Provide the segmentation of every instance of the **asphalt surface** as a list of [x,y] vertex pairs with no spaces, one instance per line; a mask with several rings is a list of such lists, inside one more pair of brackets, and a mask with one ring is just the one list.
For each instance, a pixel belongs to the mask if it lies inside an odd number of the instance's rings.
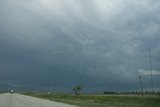
[[66,104],[56,102],[42,99],[31,97],[27,96],[14,93],[15,94],[6,93],[4,94],[0,94],[0,107],[77,107],[75,106],[74,106]]

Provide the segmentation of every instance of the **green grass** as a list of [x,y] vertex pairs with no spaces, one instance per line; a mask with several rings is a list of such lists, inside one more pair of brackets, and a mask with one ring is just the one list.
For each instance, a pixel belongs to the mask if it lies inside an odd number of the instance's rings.
[[70,104],[75,105],[82,107],[160,107],[160,96],[152,95],[151,97],[150,95],[146,96],[145,95],[143,99],[138,95],[131,95],[133,96],[125,95],[127,96],[115,95],[106,96],[104,95],[81,95],[63,94],[53,94],[51,95],[43,93],[39,94],[27,93],[24,94],[40,98],[52,100],[56,101]]

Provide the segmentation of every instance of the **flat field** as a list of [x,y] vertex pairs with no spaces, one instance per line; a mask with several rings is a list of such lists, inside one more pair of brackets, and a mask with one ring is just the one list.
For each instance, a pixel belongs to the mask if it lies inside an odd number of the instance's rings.
[[144,95],[143,99],[140,95],[90,95],[84,94],[80,95],[66,94],[56,94],[38,93],[25,93],[25,95],[33,96],[36,97],[40,98],[47,99],[59,102],[71,104],[76,105],[80,107],[160,107],[160,95]]

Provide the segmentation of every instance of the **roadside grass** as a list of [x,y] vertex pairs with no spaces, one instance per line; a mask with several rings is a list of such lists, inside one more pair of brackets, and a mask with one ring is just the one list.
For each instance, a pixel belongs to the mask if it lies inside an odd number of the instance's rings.
[[66,103],[79,106],[80,107],[160,107],[160,96],[152,95],[146,96],[145,95],[143,99],[138,95],[125,95],[127,96],[119,95],[82,95],[64,94],[55,94],[37,93],[23,93],[26,95],[32,96],[45,99],[53,100],[59,102]]

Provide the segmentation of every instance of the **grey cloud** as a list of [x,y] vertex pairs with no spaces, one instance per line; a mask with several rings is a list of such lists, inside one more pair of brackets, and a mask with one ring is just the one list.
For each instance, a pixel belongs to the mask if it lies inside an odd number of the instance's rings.
[[[60,1],[52,0],[4,0],[6,1],[0,1],[0,58],[1,75],[0,84],[12,84],[12,80],[14,84],[16,84],[29,86],[32,80],[32,86],[34,87],[42,85],[47,87],[47,86],[52,78],[55,82],[55,87],[67,88],[75,84],[81,84],[92,88],[96,90],[97,87],[112,89],[118,88],[121,89],[130,89],[137,88],[137,79],[140,69],[149,70],[149,56],[148,45],[151,44],[153,57],[153,67],[156,72],[160,70],[159,66],[160,38],[160,25],[159,27],[160,19],[159,11],[160,3],[158,0],[140,0],[142,1],[121,0],[115,1],[107,0],[58,0]],[[156,82],[155,87],[160,87],[157,83],[160,83],[159,79],[155,76]],[[145,87],[150,87],[149,83],[145,82]],[[148,80],[148,78],[144,78],[144,82]]]

